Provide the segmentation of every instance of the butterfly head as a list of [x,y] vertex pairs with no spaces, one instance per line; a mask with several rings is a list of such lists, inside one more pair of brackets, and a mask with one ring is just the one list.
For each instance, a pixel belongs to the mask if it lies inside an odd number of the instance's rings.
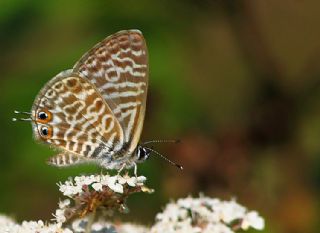
[[35,134],[36,137],[40,137],[44,139],[49,139],[52,135],[52,125],[51,127],[49,123],[52,121],[52,114],[49,110],[40,108],[36,110],[32,110],[32,112],[26,112],[14,111],[14,113],[19,114],[26,115],[29,117],[27,118],[14,118],[11,120],[16,121],[27,121],[32,122]]
[[136,150],[137,161],[140,162],[142,162],[148,159],[152,151],[150,148],[141,146],[142,145],[138,145],[137,149]]
[[176,143],[180,141],[178,140],[152,140],[143,143],[140,145],[138,145],[135,153],[136,155],[136,159],[138,162],[142,162],[146,160],[150,157],[150,155],[152,152],[168,162],[173,165],[182,170],[183,168],[182,166],[172,161],[163,155],[152,148],[145,146],[147,144],[151,143],[172,142]]

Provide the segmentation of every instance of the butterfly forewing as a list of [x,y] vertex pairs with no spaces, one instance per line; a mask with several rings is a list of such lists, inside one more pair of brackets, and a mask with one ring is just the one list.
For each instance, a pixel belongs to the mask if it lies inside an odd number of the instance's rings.
[[124,143],[124,136],[120,125],[105,100],[91,83],[79,74],[70,70],[61,73],[51,80],[40,92],[33,105],[32,114],[34,119],[33,126],[36,138],[68,152],[70,156],[58,156],[55,161],[58,166],[58,158],[62,160],[69,159],[68,164],[79,161],[79,159],[73,159],[77,156],[84,159],[89,159],[98,158],[106,154],[111,155],[121,148]]
[[142,129],[145,112],[148,82],[148,60],[146,43],[140,31],[136,30],[128,30],[119,32],[107,38],[98,44],[82,57],[75,65],[73,70],[80,73],[86,78],[95,86],[110,108],[123,130],[126,149],[127,155],[132,154],[138,143]]

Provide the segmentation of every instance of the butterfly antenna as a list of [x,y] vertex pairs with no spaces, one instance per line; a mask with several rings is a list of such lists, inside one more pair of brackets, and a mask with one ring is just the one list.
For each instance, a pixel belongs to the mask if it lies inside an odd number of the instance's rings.
[[12,118],[12,121],[15,121],[13,122],[18,121],[32,121],[32,119],[30,118]]
[[142,145],[146,145],[152,143],[178,143],[182,142],[178,139],[175,139],[171,140],[153,140],[147,141],[142,143]]
[[15,110],[14,113],[16,114],[20,114],[31,115],[31,112],[19,111]]
[[[30,118],[12,118],[12,121],[32,121],[32,119]],[[15,110],[14,113],[16,114],[20,114],[27,115],[31,116],[31,113],[29,112],[22,112]]]
[[163,159],[170,163],[171,164],[175,166],[181,170],[183,170],[183,166],[180,165],[170,160],[166,157],[155,150],[151,148],[147,147],[144,148],[146,148],[153,152],[159,156]]

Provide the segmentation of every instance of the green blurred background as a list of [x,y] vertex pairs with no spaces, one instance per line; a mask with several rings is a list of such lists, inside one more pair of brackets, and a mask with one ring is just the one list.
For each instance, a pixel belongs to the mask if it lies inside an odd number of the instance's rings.
[[46,82],[61,71],[72,67],[81,55],[106,36],[124,29],[140,29],[144,34],[148,45],[150,58],[150,84],[146,119],[142,140],[180,138],[183,143],[175,145],[156,145],[157,149],[173,160],[183,164],[186,169],[182,172],[156,157],[151,158],[139,167],[138,173],[147,176],[149,186],[157,190],[153,195],[137,194],[129,199],[130,214],[116,218],[148,224],[153,222],[155,214],[171,199],[201,192],[214,197],[227,198],[236,197],[239,202],[260,212],[266,219],[266,232],[317,232],[320,226],[320,107],[320,22],[320,1],[268,0],[236,1],[232,0],[202,1],[193,0],[133,1],[74,1],[43,1],[1,0],[0,5],[0,112],[0,184],[0,212],[14,216],[19,220],[50,219],[60,195],[55,183],[82,173],[101,171],[93,166],[83,166],[67,169],[59,169],[47,166],[44,161],[55,152],[33,141],[30,123],[11,122],[14,110],[29,110],[37,93]]

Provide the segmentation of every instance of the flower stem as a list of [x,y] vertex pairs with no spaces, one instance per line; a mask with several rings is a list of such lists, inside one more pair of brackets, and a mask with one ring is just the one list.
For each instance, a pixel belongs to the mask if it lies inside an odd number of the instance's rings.
[[85,233],[91,233],[92,224],[94,223],[95,215],[96,215],[96,211],[93,211],[88,217],[88,221],[86,227]]

